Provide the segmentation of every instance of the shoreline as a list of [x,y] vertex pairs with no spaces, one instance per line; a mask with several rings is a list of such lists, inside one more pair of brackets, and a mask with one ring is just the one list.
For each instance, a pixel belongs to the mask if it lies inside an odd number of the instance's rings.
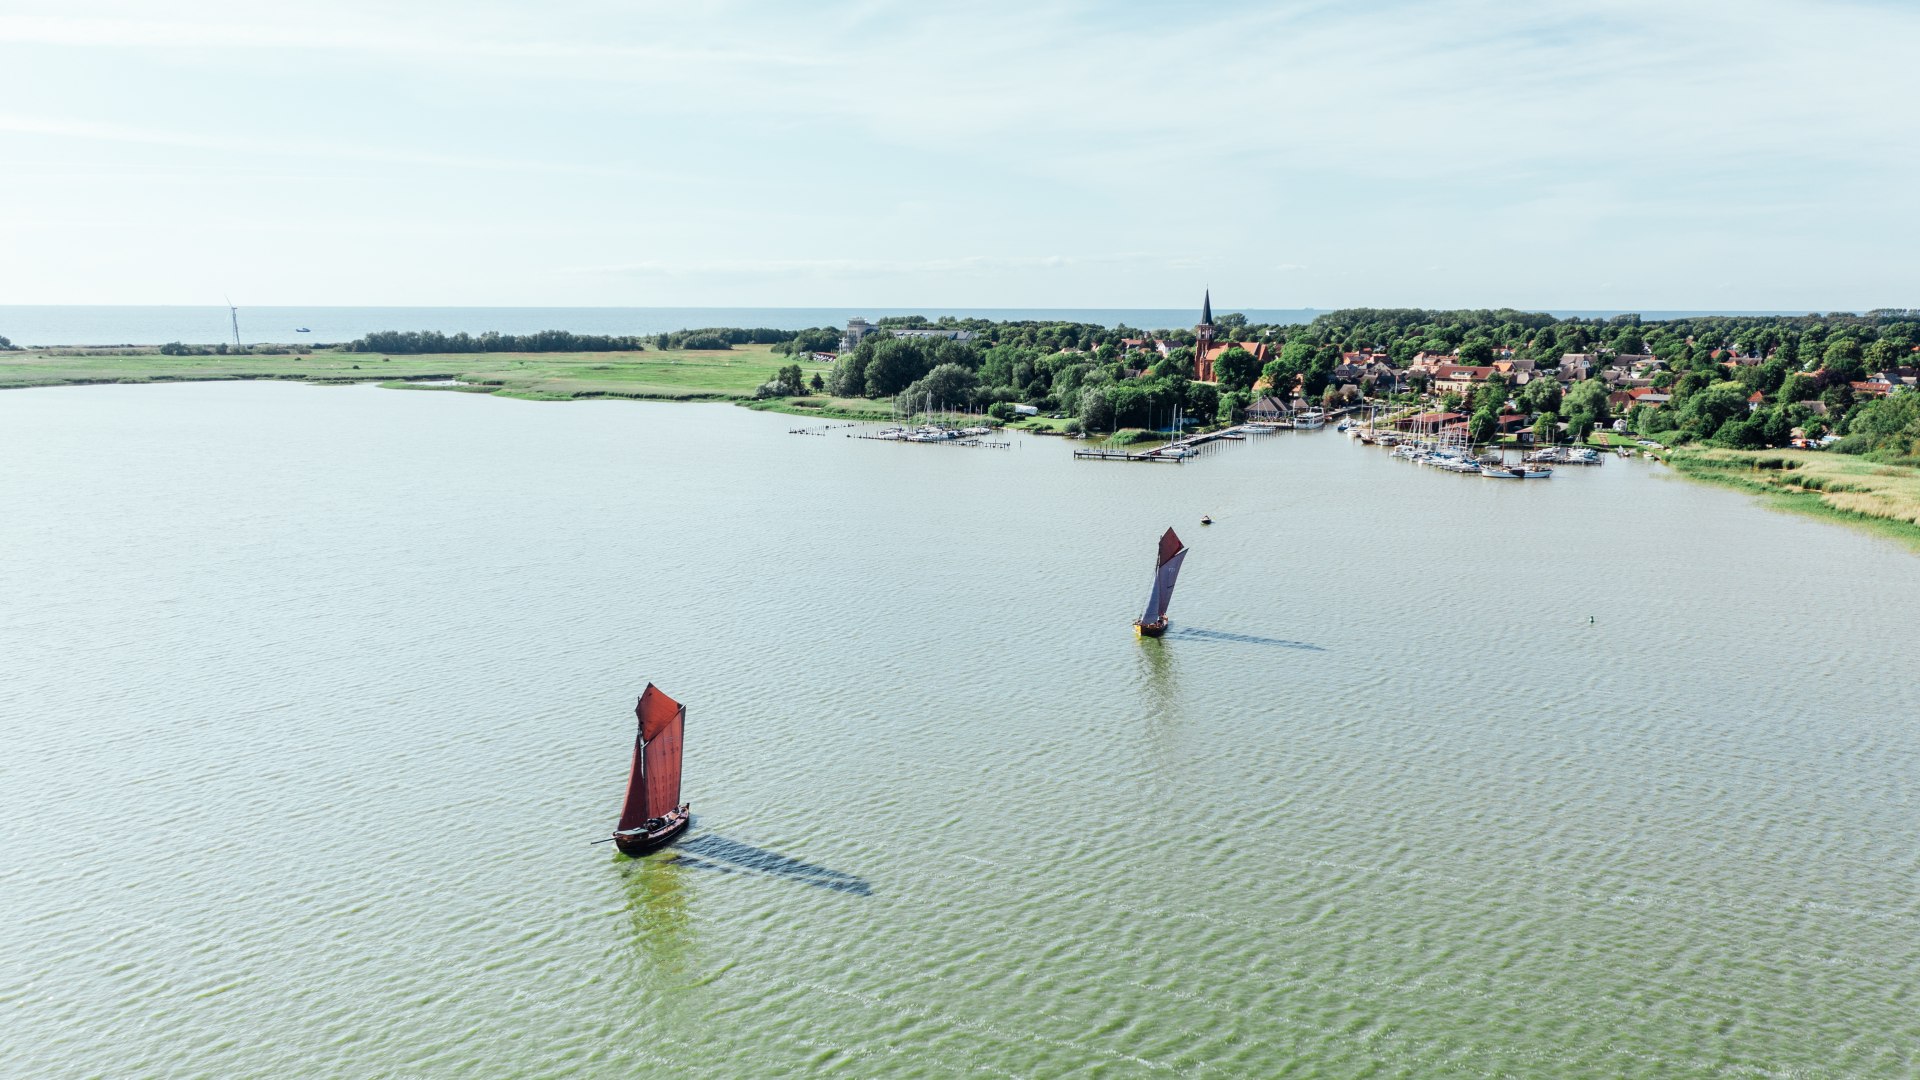
[[1880,536],[1920,553],[1920,469],[1872,462],[1862,458],[1828,452],[1767,450],[1682,449],[1670,452],[1665,460],[1676,474],[1691,481],[1732,489],[1754,496],[1764,508],[1813,518]]
[[[587,353],[495,353],[386,356],[315,349],[306,353],[240,354],[177,357],[116,347],[110,350],[21,350],[0,354],[0,390],[75,386],[264,381],[333,386],[373,384],[385,389],[483,394],[529,401],[615,400],[731,404],[758,411],[825,420],[888,422],[896,419],[889,403],[816,394],[789,398],[756,398],[753,391],[789,358],[764,346],[737,346],[733,349]],[[1767,509],[1803,515],[1878,535],[1920,553],[1920,469],[1827,452],[1680,448],[1657,456],[1684,478],[1752,494]],[[1033,431],[1017,420],[1003,425],[1008,430]],[[808,377],[826,366],[803,362]]]
[[[760,386],[774,377],[779,368],[795,361],[765,345],[737,345],[730,349],[573,352],[512,352],[393,354],[350,352],[322,348],[178,356],[160,354],[155,347],[22,350],[0,353],[0,389],[26,389],[49,386],[273,380],[329,385],[375,383],[391,388],[450,390],[540,400],[611,398],[669,401],[753,401]],[[825,372],[826,366],[807,358],[799,362],[805,377]],[[436,381],[456,381],[462,385],[421,386]]]

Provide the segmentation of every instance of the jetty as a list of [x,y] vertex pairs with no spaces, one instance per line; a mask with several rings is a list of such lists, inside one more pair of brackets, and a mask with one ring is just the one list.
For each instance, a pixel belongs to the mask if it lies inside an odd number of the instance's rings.
[[1154,448],[1142,451],[1129,451],[1122,448],[1096,447],[1074,450],[1075,459],[1182,463],[1188,458],[1200,454],[1202,446],[1219,441],[1244,441],[1250,432],[1246,426],[1240,426],[1213,432],[1181,437]]

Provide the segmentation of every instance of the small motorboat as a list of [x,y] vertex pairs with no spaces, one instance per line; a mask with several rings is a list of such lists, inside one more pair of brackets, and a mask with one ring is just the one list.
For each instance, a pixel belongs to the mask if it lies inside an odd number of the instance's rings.
[[669,844],[686,830],[690,823],[690,804],[680,802],[681,768],[685,715],[685,708],[649,683],[635,707],[639,726],[626,797],[616,830],[610,838],[624,856],[640,857]]
[[1133,624],[1138,636],[1160,638],[1168,628],[1167,609],[1187,548],[1170,527],[1158,541],[1154,578],[1143,616]]
[[1203,526],[1212,524],[1212,518],[1208,515],[1203,515],[1200,522]]
[[311,332],[310,328],[303,326],[296,327],[294,332],[299,333],[309,333]]

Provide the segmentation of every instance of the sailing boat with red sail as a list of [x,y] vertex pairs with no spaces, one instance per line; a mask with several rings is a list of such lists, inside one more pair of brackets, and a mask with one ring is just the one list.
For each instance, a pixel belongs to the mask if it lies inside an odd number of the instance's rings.
[[1157,638],[1163,635],[1168,627],[1167,610],[1179,571],[1188,549],[1170,527],[1159,540],[1153,583],[1144,613],[1134,624],[1138,635]]
[[684,832],[690,823],[689,804],[680,802],[682,751],[686,708],[649,683],[635,706],[639,725],[627,794],[613,839],[621,853],[634,858],[665,846]]

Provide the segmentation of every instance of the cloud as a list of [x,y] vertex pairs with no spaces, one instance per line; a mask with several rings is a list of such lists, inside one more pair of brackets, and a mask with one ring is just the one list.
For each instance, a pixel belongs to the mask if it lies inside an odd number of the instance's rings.
[[0,44],[52,46],[71,48],[165,51],[194,50],[256,51],[261,50],[354,52],[392,55],[404,58],[461,57],[482,60],[516,59],[567,62],[603,60],[645,64],[657,72],[659,64],[688,69],[737,64],[815,67],[827,62],[821,58],[784,51],[749,51],[686,43],[652,44],[578,40],[558,42],[537,37],[473,37],[457,25],[442,24],[425,33],[406,23],[364,17],[343,19],[341,11],[327,12],[326,16],[262,21],[260,9],[248,9],[222,20],[158,20],[150,18],[0,15]]
[[1048,271],[1120,266],[1179,267],[1197,260],[1145,253],[1125,253],[1019,256],[968,256],[922,259],[849,258],[659,259],[600,266],[575,267],[569,273],[668,278],[684,277],[802,275],[828,277],[888,275],[981,276],[1017,271]]
[[313,140],[277,140],[159,129],[144,126],[55,118],[0,115],[0,133],[233,153],[251,156],[263,154],[293,157],[321,163],[343,159],[378,163],[420,165],[446,168],[545,173],[622,173],[627,171],[525,157],[489,157]]
[[[186,223],[234,217],[480,223],[471,252],[493,235],[539,236],[483,270],[483,259],[394,240],[360,247],[448,287],[526,266],[616,303],[638,295],[780,302],[791,278],[849,298],[890,277],[939,299],[948,284],[1006,303],[1183,293],[1197,280],[1284,307],[1289,293],[1325,302],[1570,305],[1608,281],[1618,302],[1680,307],[1727,275],[1759,306],[1859,306],[1920,288],[1909,252],[1920,239],[1920,144],[1908,138],[1908,43],[1920,38],[1920,10],[1908,5],[1782,0],[1574,0],[1524,7],[1494,0],[1226,1],[1201,8],[984,0],[963,7],[889,0],[822,0],[821,4],[495,1],[201,0],[178,17],[141,0],[13,0],[0,18],[1,201],[58,222],[113,212]],[[12,262],[87,283],[87,266],[49,243]],[[162,199],[141,177],[206,165],[206,183],[173,182]],[[308,167],[326,184],[256,180]],[[1,267],[0,291],[37,282]]]

